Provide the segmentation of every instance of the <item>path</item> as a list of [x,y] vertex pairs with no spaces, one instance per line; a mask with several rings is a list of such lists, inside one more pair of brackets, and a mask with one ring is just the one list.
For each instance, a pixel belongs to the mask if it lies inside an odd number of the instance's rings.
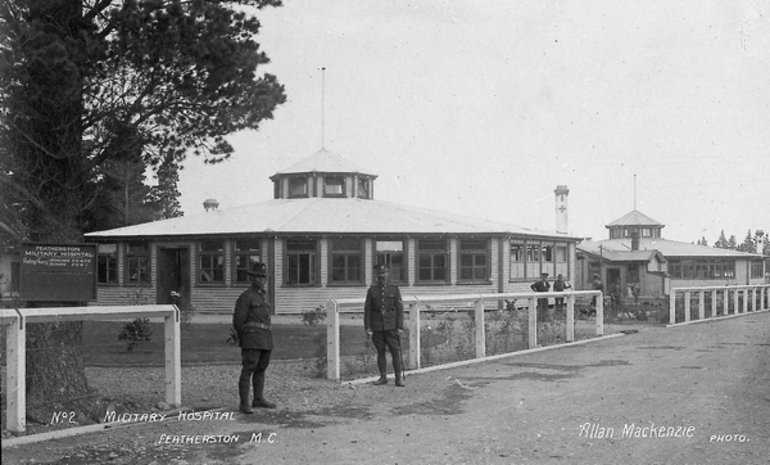
[[[727,320],[665,329],[658,328],[599,342],[521,356],[461,368],[409,376],[406,388],[364,386],[339,388],[355,390],[349,402],[335,410],[301,416],[282,410],[250,416],[238,415],[234,421],[172,423],[128,428],[100,435],[118,448],[129,434],[135,442],[133,462],[120,462],[126,451],[113,452],[113,463],[432,463],[621,464],[770,464],[770,313],[761,313]],[[163,435],[238,434],[241,443],[189,445],[158,444]],[[24,460],[26,446],[2,451],[13,460]],[[59,440],[35,447],[45,447],[56,456]],[[662,426],[685,437],[662,437],[670,432]],[[658,437],[647,437],[653,424]],[[65,463],[88,463],[74,460]]]

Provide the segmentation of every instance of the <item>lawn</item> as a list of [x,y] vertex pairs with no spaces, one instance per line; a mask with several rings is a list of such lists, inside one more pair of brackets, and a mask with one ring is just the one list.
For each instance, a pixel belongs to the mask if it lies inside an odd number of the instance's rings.
[[[118,335],[124,323],[109,321],[86,321],[84,325],[83,347],[85,363],[90,366],[131,366],[164,365],[164,332],[162,323],[151,323],[152,333],[151,340],[140,342],[134,351],[130,352],[126,350],[127,342],[118,340]],[[230,335],[231,324],[192,324],[182,329],[181,337],[182,359],[183,365],[196,365],[226,363],[240,364],[240,349],[227,341]],[[320,349],[325,351],[326,326],[284,325],[273,325],[272,333],[274,342],[273,359],[295,359],[316,357]],[[342,342],[342,355],[359,353],[364,346],[365,334],[361,327],[353,326],[340,326],[340,338]]]

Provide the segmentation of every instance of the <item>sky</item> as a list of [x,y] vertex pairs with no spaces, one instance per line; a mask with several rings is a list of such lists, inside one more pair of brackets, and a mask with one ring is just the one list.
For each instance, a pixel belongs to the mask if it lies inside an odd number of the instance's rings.
[[722,230],[742,241],[749,230],[770,230],[770,0],[596,1],[457,1],[285,0],[285,6],[258,11],[262,27],[257,40],[272,62],[257,71],[275,74],[286,89],[288,100],[257,131],[243,131],[229,138],[236,152],[225,164],[205,165],[202,158],[192,157],[185,162],[179,185],[183,212],[188,215],[203,212],[203,200],[216,198],[220,209],[270,200],[273,192],[269,176],[324,148],[376,175],[375,199],[492,220],[547,231],[555,231],[555,187],[565,184],[569,189],[569,233],[580,237],[607,238],[606,225],[635,209],[666,225],[662,237],[692,243],[703,237],[712,245]]

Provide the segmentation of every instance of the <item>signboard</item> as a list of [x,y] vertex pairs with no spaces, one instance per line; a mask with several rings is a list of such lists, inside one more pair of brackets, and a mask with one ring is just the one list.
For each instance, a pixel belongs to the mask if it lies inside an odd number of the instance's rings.
[[68,302],[79,302],[96,301],[97,277],[97,244],[37,244],[27,243],[22,245],[22,259],[20,269],[20,300],[27,301]]

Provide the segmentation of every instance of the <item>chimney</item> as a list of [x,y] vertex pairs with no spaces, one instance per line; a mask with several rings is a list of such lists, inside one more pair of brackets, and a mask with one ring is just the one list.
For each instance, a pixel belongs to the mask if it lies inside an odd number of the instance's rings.
[[555,194],[556,232],[566,234],[568,233],[568,198],[569,190],[566,185],[558,185],[554,192]]
[[218,209],[219,203],[216,199],[208,199],[203,202],[203,204],[205,211],[213,210],[214,211]]
[[639,232],[638,230],[634,230],[631,234],[631,250],[633,251],[637,251],[639,250],[640,242]]

